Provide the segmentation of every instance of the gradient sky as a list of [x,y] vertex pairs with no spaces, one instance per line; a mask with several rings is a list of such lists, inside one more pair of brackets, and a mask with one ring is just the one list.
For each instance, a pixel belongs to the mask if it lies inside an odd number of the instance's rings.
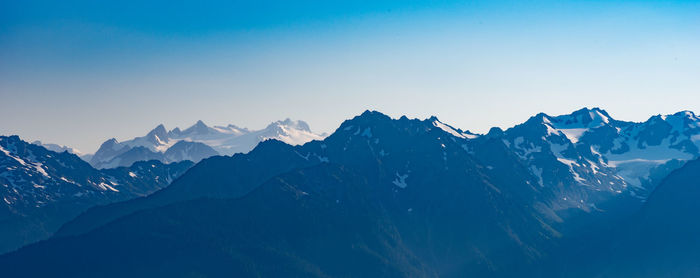
[[264,127],[267,123],[288,117],[307,121],[316,132],[332,132],[342,121],[371,108],[391,115],[424,118],[434,115],[453,126],[485,133],[491,126],[510,127],[539,112],[562,115],[585,106],[605,108],[615,119],[642,121],[652,115],[687,110],[700,111],[700,1],[328,1],[223,1],[219,2],[187,1],[115,1],[111,4],[97,4],[103,1],[20,1],[0,0],[0,135],[18,134],[26,140],[39,140],[72,146],[93,153],[102,141],[114,137],[121,140],[144,134],[161,122],[168,128],[189,126],[199,119],[211,125],[234,124],[256,129]]

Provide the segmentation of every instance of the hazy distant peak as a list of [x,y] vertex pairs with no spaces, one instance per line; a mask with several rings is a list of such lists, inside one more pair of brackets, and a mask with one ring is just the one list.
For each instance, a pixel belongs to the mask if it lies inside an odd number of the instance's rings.
[[75,154],[79,156],[83,154],[82,153],[81,151],[77,149],[63,145],[54,144],[50,143],[42,143],[41,141],[37,140],[31,143],[35,145],[41,146],[51,151],[58,152],[56,153],[61,153],[66,151],[70,153]]
[[311,132],[309,125],[305,122],[300,120],[295,121],[290,119],[291,118],[287,118],[287,119],[270,123],[265,129],[268,130],[276,130],[293,129],[307,132]]
[[230,130],[235,130],[243,132],[249,132],[249,129],[247,128],[237,126],[233,124],[229,124],[225,127],[228,128]]
[[202,120],[198,120],[194,125],[188,128],[181,133],[190,134],[206,134],[210,132],[209,128]]
[[[314,140],[321,140],[323,136],[313,133],[307,123],[303,121],[296,121],[289,118],[269,124],[264,130],[251,130],[231,124],[224,126],[209,126],[199,119],[195,124],[184,130],[176,128],[168,132],[163,124],[159,125],[149,132],[146,136],[138,137],[120,143],[114,139],[105,142],[90,160],[94,167],[98,168],[124,166],[125,161],[133,161],[137,158],[119,159],[121,155],[133,148],[144,147],[150,149],[147,159],[153,159],[159,156],[164,156],[162,161],[169,162],[184,159],[196,161],[209,156],[218,154],[229,155],[252,150],[259,142],[270,139],[276,139],[292,145],[298,145]],[[197,142],[197,144],[177,144],[182,141]],[[126,155],[134,154],[139,152],[131,152]],[[174,147],[170,152],[167,151]]]
[[289,118],[284,119],[286,120],[277,121],[280,123],[286,125],[292,125],[293,123],[293,121]]
[[162,144],[168,141],[168,133],[163,124],[160,124],[146,135],[146,139],[150,141],[155,144]]
[[181,129],[178,127],[175,128],[168,133],[170,134],[178,134],[182,133]]
[[149,132],[149,135],[152,134],[158,135],[159,137],[163,137],[167,136],[167,131],[164,125],[163,124],[159,124],[158,126]]
[[115,138],[110,138],[103,143],[100,148],[105,147],[113,146],[116,145],[120,144],[118,140]]

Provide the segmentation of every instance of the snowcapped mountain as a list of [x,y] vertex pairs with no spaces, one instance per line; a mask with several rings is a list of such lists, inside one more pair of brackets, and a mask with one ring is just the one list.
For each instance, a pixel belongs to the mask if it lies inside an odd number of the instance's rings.
[[[680,227],[692,220],[699,162],[685,163],[698,155],[698,118],[691,111],[653,117],[641,123],[614,120],[607,112],[596,108],[553,117],[542,113],[506,131],[494,128],[487,134],[476,134],[453,127],[433,117],[425,120],[390,117],[370,110],[342,123],[334,133],[324,139],[293,146],[277,140],[263,140],[251,152],[209,158],[197,164],[169,186],[149,196],[92,208],[61,227],[51,239],[0,257],[0,266],[12,275],[91,277],[96,276],[176,276],[182,273],[203,276],[361,277],[376,276],[409,277],[568,277],[573,266],[598,259],[602,249],[580,246],[603,247],[611,241],[607,227],[630,219],[640,207],[655,208],[653,215],[643,214],[641,234],[628,245],[643,245],[652,238],[665,253],[676,254],[675,250],[665,250],[668,227]],[[698,224],[686,233],[672,233],[680,247],[696,237]],[[695,268],[696,243],[679,255]],[[212,129],[199,123],[187,133],[208,134]],[[622,251],[623,256],[603,257],[624,260],[641,248]],[[667,173],[684,166],[675,182]],[[43,268],[31,268],[36,261],[46,262]],[[675,258],[660,273],[673,269]],[[680,219],[668,216],[681,209]],[[155,268],[147,266],[166,264],[173,267]],[[126,252],[131,260],[120,260]],[[355,264],[336,263],[352,260]]]
[[[689,112],[654,117],[643,123],[618,121],[596,107],[557,117],[539,113],[524,123],[504,131],[496,128],[482,135],[452,127],[433,117],[425,120],[389,117],[371,110],[341,124],[335,132],[323,140],[292,146],[277,140],[265,140],[248,153],[205,159],[164,189],[143,198],[92,208],[60,228],[52,239],[0,257],[0,266],[27,265],[36,261],[46,261],[51,265],[42,269],[17,268],[39,276],[56,273],[78,277],[103,276],[129,276],[135,273],[163,276],[191,273],[206,276],[291,276],[316,277],[341,276],[360,277],[389,275],[399,277],[563,277],[567,269],[556,270],[548,260],[560,257],[582,260],[575,250],[561,247],[564,242],[579,244],[578,233],[589,234],[588,223],[609,225],[632,215],[615,207],[640,206],[657,183],[655,178],[697,156],[697,117]],[[85,270],[68,262],[77,259],[93,266],[104,262],[107,268]],[[165,270],[144,269],[142,265],[159,265],[175,261],[180,262]],[[136,256],[125,265],[117,258],[126,251]],[[66,245],[83,251],[64,257]],[[334,263],[350,258],[358,264],[351,265]],[[631,173],[637,162],[644,166]],[[309,276],[308,269],[319,270]]]
[[[475,158],[489,171],[506,175],[515,167],[524,167],[528,176],[520,178],[530,187],[538,192],[533,205],[543,216],[554,222],[562,222],[562,212],[573,208],[588,212],[605,210],[600,205],[611,199],[630,197],[640,204],[661,178],[687,161],[697,156],[698,118],[690,112],[681,112],[666,116],[655,116],[643,123],[638,123],[614,120],[606,111],[597,108],[589,109],[585,108],[566,115],[552,116],[541,113],[521,124],[504,131],[494,127],[488,134],[477,134],[453,127],[440,121],[435,117],[421,121],[420,129],[439,133],[438,141],[449,140],[440,144],[437,152],[444,153],[446,168],[449,163],[447,154],[452,152],[456,156],[466,156]],[[406,150],[392,146],[396,138],[387,139],[376,136],[378,129],[387,128],[367,120],[372,113],[367,112],[352,121],[346,121],[325,142],[332,142],[342,134],[347,142],[335,143],[343,146],[351,144],[355,138],[371,139],[372,152],[380,160]],[[333,157],[328,155],[324,148],[311,152],[306,146],[303,151],[297,150],[299,156],[309,163],[334,162]],[[404,166],[397,167],[391,175],[391,183],[404,188],[410,181],[409,169]],[[209,134],[212,129],[201,123],[187,130],[187,134]],[[273,132],[280,123],[275,123],[265,130],[268,136],[278,134]],[[205,196],[218,197],[225,193],[209,194]],[[403,117],[395,121],[400,122],[409,120]],[[516,165],[503,161],[518,161]],[[361,126],[355,124],[364,121],[368,122]],[[188,191],[187,196],[197,196]],[[501,158],[494,153],[503,153]],[[213,172],[207,175],[213,176],[218,174]]]
[[[224,155],[231,155],[235,153],[244,153],[253,149],[259,142],[270,139],[276,139],[292,145],[302,144],[312,140],[321,140],[323,136],[313,133],[306,122],[287,120],[274,122],[263,129],[254,131],[232,125],[210,127],[201,121],[184,130],[177,128],[169,131],[161,124],[146,135],[122,142],[112,139],[105,141],[89,162],[96,168],[110,168],[120,166],[127,166],[136,161],[154,159],[164,162],[173,162],[187,159],[196,162],[204,158],[219,154]],[[144,149],[131,150],[142,146]]]
[[21,140],[18,136],[0,137],[0,222],[4,223],[0,229],[0,253],[49,236],[62,224],[90,206],[124,200],[149,194],[167,185],[191,166],[191,162],[166,165],[156,161],[137,163],[128,168],[120,168],[105,170],[97,170],[77,156],[68,152],[54,152],[36,144],[30,144]]
[[522,124],[509,129],[498,135],[509,148],[518,155],[536,177],[540,186],[556,188],[558,199],[554,201],[553,207],[560,209],[575,207],[586,209],[595,209],[595,204],[616,194],[625,193],[644,199],[660,179],[689,160],[699,156],[698,148],[700,144],[700,120],[691,112],[684,111],[672,115],[651,117],[647,122],[638,123],[614,120],[605,110],[595,108],[578,110],[569,115],[551,116],[541,113]]
[[[474,135],[434,120],[394,119],[380,113],[368,111],[345,122],[331,135],[323,140],[292,146],[277,140],[265,140],[248,153],[209,158],[197,164],[168,187],[147,197],[90,209],[62,227],[53,239],[12,254],[12,259],[0,258],[0,266],[37,260],[44,261],[43,257],[59,257],[47,266],[56,276],[72,273],[74,278],[90,275],[128,276],[135,271],[147,276],[170,276],[185,273],[204,276],[286,277],[510,277],[542,255],[558,232],[546,225],[536,211],[524,210],[544,189],[528,186],[527,182],[535,183],[529,172],[500,140],[487,140],[471,155],[463,147]],[[64,261],[59,246],[72,246],[84,251],[72,258],[91,266],[99,259],[110,264],[124,250],[130,250],[131,259],[106,273],[99,269],[78,269]],[[152,272],[131,264],[158,265],[165,261],[178,262]],[[31,276],[41,275],[42,270],[32,271]],[[352,260],[354,264],[337,263]]]

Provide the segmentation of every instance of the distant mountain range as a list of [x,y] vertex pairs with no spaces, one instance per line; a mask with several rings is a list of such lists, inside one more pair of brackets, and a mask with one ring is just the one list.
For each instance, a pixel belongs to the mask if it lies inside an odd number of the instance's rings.
[[[84,277],[164,276],[187,277],[379,277],[664,277],[694,277],[698,268],[693,258],[700,256],[694,236],[700,225],[693,215],[699,187],[700,119],[690,111],[655,117],[641,123],[614,120],[604,109],[583,109],[564,116],[535,115],[524,123],[505,130],[493,128],[486,134],[476,134],[450,126],[434,117],[425,120],[393,118],[371,110],[342,123],[336,131],[324,139],[293,146],[277,139],[262,140],[251,152],[203,159],[170,185],[145,197],[94,207],[64,225],[49,239],[0,257],[0,267],[13,277],[59,276]],[[186,142],[199,142],[220,151],[212,142],[181,139]],[[178,142],[153,150],[164,154]],[[198,124],[187,130],[204,130],[206,126]],[[36,260],[44,263],[42,268],[30,267]],[[647,264],[635,269],[638,261]]]
[[47,149],[48,150],[59,153],[66,152],[77,155],[77,156],[81,157],[85,155],[80,150],[70,147],[64,145],[60,145],[51,143],[42,143],[41,141],[35,140],[37,141],[32,142],[32,144],[41,146]]
[[0,203],[0,242],[0,254],[27,244],[46,238],[55,232],[57,228],[91,206],[125,200],[146,195],[164,187],[194,164],[188,161],[167,165],[154,161],[136,163],[127,168],[123,167],[114,169],[100,170],[95,169],[77,156],[66,151],[60,153],[48,150],[43,147],[23,141],[17,136],[0,136],[0,195],[3,199]]
[[259,142],[270,139],[276,139],[293,145],[305,143],[312,140],[321,140],[324,136],[313,133],[306,122],[287,120],[272,123],[262,130],[251,130],[231,125],[209,127],[201,121],[184,130],[177,128],[169,131],[161,124],[144,136],[121,142],[113,138],[103,143],[95,154],[89,157],[90,164],[99,169],[123,166],[129,166],[136,161],[157,160],[166,163],[187,160],[198,162],[202,159],[216,155],[232,155],[236,153],[244,153],[253,149]]

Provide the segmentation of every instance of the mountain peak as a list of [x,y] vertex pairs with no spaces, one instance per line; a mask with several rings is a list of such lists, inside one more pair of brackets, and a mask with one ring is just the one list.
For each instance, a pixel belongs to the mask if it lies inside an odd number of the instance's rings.
[[295,123],[289,118],[287,118],[285,119],[277,122],[284,125],[292,125]]
[[81,152],[77,149],[62,145],[50,143],[43,143],[39,140],[34,140],[31,144],[43,147],[47,149],[48,150],[53,151],[58,153],[67,152],[78,155],[78,156],[82,155],[82,152]]
[[389,116],[378,111],[370,110],[366,110],[360,115],[355,117],[350,121],[353,121],[357,120],[364,121],[385,120],[389,120],[391,119]]
[[110,138],[103,143],[98,150],[98,152],[102,151],[103,152],[107,151],[108,152],[112,152],[120,150],[123,146],[122,145],[118,140],[114,138]]
[[595,112],[604,114],[608,114],[607,113],[605,110],[598,107],[588,108],[589,107],[584,107],[576,111],[574,111],[574,113],[579,112]]
[[295,121],[289,118],[287,118],[284,120],[278,121],[270,123],[266,128],[267,129],[277,129],[282,127],[286,127],[290,128],[304,131],[309,132],[311,132],[309,125],[305,122],[300,120]]
[[585,107],[579,111],[586,111],[597,115],[602,116],[609,118],[610,118],[610,115],[605,110],[598,107],[589,108]]
[[163,124],[159,124],[159,125],[148,133],[147,136],[150,137],[156,135],[159,139],[164,140],[168,137],[167,136],[168,132]]
[[669,116],[681,117],[691,119],[696,119],[697,117],[695,113],[689,110],[684,110],[680,111]]
[[298,120],[296,124],[297,128],[301,130],[308,131],[306,132],[311,132],[309,125],[304,121]]
[[551,124],[550,118],[552,117],[547,114],[542,112],[541,112],[531,117],[522,125],[531,125],[535,124],[536,125],[540,125],[545,123],[549,123]]
[[176,136],[182,133],[182,130],[178,127],[175,128],[169,132],[169,134],[176,135]]
[[492,127],[488,132],[486,136],[489,137],[499,137],[503,136],[504,132],[503,129],[502,129],[498,127]]
[[563,115],[556,118],[565,125],[582,125],[582,127],[598,127],[604,125],[610,124],[611,118],[607,112],[601,109],[596,107],[592,109],[586,107],[576,111],[569,115]]
[[9,143],[14,143],[22,141],[18,135],[12,135],[8,136],[0,136],[0,141],[6,141]]
[[391,119],[390,117],[380,112],[376,111],[365,110],[363,113],[348,120],[346,120],[339,126],[338,130],[342,130],[348,128],[352,126],[361,125],[373,125],[379,122],[390,121]]
[[183,133],[190,133],[201,134],[205,134],[209,133],[209,128],[202,120],[198,120],[194,125],[190,127],[183,131]]
[[112,145],[119,144],[118,140],[115,138],[111,138],[107,140],[101,145],[104,146],[110,146]]
[[646,123],[654,125],[670,125],[673,130],[682,131],[688,129],[695,129],[700,128],[700,119],[693,112],[688,110],[683,110],[685,111],[680,111],[673,114],[665,115],[656,115],[651,117]]

